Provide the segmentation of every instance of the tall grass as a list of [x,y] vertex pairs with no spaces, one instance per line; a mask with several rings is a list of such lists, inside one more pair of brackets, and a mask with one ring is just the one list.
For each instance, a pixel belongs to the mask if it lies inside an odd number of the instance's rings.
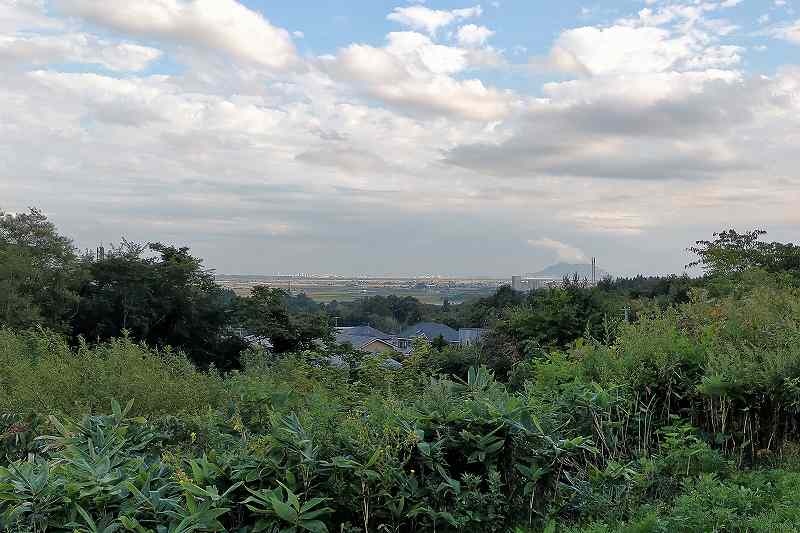
[[0,411],[25,415],[32,413],[78,415],[107,411],[113,399],[134,400],[135,413],[143,415],[177,415],[194,413],[220,405],[226,395],[225,380],[216,372],[200,372],[182,355],[174,352],[154,350],[124,337],[92,347],[85,344],[71,348],[60,335],[42,331],[15,332],[0,329]]

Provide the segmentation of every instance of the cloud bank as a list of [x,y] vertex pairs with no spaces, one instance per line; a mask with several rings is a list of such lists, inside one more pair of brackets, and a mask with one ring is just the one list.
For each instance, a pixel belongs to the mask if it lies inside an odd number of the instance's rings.
[[314,32],[279,27],[274,14],[234,0],[132,0],[123,3],[82,0],[0,0],[0,208],[11,211],[39,205],[85,247],[126,237],[187,243],[220,271],[236,273],[305,271],[383,273],[437,272],[505,275],[539,269],[555,258],[576,262],[597,255],[606,270],[623,273],[678,271],[686,261],[679,254],[686,244],[723,227],[768,227],[776,238],[791,238],[800,223],[797,143],[800,138],[800,68],[791,57],[764,71],[753,71],[749,36],[758,34],[764,45],[795,47],[797,20],[775,7],[766,24],[743,27],[729,18],[745,5],[729,1],[649,1],[634,11],[595,21],[576,15],[574,26],[557,30],[545,46],[509,40],[497,18],[513,8],[490,9],[468,4],[454,10],[434,3],[400,5],[381,16],[386,32],[380,40],[358,35],[330,49],[317,49]]

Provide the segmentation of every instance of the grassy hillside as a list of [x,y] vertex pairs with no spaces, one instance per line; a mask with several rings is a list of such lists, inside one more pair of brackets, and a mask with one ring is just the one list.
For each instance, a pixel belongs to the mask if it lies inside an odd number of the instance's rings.
[[123,338],[99,345],[70,347],[53,333],[2,331],[0,343],[3,466],[0,470],[0,530],[14,531],[392,531],[790,531],[800,529],[800,513],[794,503],[800,495],[797,424],[800,386],[800,292],[762,279],[729,296],[713,298],[700,290],[686,305],[642,315],[637,323],[620,325],[612,344],[584,338],[568,350],[543,353],[515,366],[505,384],[485,368],[473,367],[464,380],[439,375],[457,353],[440,353],[421,343],[399,372],[383,370],[379,360],[363,359],[349,369],[327,369],[313,352],[277,358],[253,350],[245,355],[245,370],[227,375],[198,371],[179,355],[155,351]]

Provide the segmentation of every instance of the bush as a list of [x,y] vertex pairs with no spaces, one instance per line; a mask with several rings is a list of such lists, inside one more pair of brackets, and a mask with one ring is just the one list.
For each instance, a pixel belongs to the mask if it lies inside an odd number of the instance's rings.
[[[526,357],[512,366],[509,385],[497,379],[491,369],[474,365],[488,357],[484,348],[435,350],[421,342],[399,370],[385,369],[382,358],[361,356],[343,369],[324,364],[332,352],[273,355],[254,350],[243,354],[244,370],[226,374],[196,370],[181,354],[150,348],[123,338],[92,346],[70,346],[60,336],[42,331],[0,331],[0,517],[0,531],[126,530],[149,533],[159,524],[176,529],[183,520],[197,531],[371,531],[597,531],[800,531],[798,449],[800,295],[793,289],[765,286],[713,300],[698,291],[680,308],[642,312],[635,324],[620,325],[602,341],[589,337],[557,351],[528,343]],[[126,410],[113,403],[114,398],[132,403]],[[97,414],[114,405],[111,416]]]
[[17,333],[0,329],[0,402],[3,412],[26,416],[33,413],[78,415],[106,409],[114,398],[133,399],[137,415],[175,415],[200,412],[208,408],[222,405],[227,394],[221,376],[214,372],[199,372],[183,355],[168,351],[154,350],[125,338],[117,339],[92,347],[82,344],[75,348],[70,347],[63,338],[55,334],[39,331]]

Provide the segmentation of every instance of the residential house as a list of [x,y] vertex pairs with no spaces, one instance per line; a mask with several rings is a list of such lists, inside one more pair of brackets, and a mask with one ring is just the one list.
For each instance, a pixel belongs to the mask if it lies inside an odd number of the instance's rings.
[[457,330],[444,324],[431,322],[422,322],[406,328],[398,335],[388,334],[370,326],[340,327],[336,328],[335,338],[338,344],[349,344],[356,350],[367,353],[378,354],[392,354],[398,356],[407,356],[412,352],[414,339],[421,338],[428,342],[432,342],[441,336],[450,346],[467,346],[477,343],[482,337],[484,330],[476,328],[464,328]]
[[444,324],[431,322],[422,322],[404,329],[398,337],[408,339],[422,338],[429,342],[432,342],[439,337],[442,336],[447,343],[456,345],[460,343],[459,332],[456,330]]
[[479,342],[482,338],[485,332],[485,329],[477,328],[462,328],[458,330],[459,336],[459,344],[462,346],[467,346],[475,344]]
[[417,338],[422,338],[430,342],[441,336],[448,344],[456,346],[468,346],[479,342],[486,330],[478,328],[462,328],[458,330],[441,323],[426,322],[422,322],[409,327],[405,329],[400,333],[399,338],[410,342]]
[[410,352],[410,344],[407,350],[398,344],[396,336],[385,333],[370,326],[356,326],[354,327],[342,327],[336,328],[335,338],[337,343],[342,344],[349,344],[356,350],[367,353],[378,354],[392,354],[405,355]]

